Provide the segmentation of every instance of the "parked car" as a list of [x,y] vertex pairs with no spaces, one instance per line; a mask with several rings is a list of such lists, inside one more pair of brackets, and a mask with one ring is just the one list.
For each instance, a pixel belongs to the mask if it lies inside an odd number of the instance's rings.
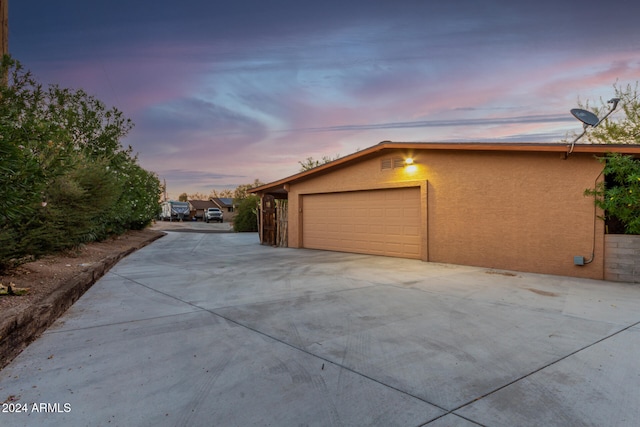
[[222,223],[223,221],[223,215],[220,209],[218,208],[209,208],[205,211],[204,215],[204,219],[207,223],[211,221],[216,221]]

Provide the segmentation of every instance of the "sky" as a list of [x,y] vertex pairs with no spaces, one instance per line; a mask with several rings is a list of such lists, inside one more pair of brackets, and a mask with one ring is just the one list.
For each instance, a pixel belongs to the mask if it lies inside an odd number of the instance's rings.
[[85,0],[9,0],[9,52],[43,83],[84,90],[130,118],[136,126],[121,142],[138,153],[140,165],[166,181],[169,197],[228,189],[255,181],[270,182],[300,172],[300,161],[348,155],[386,140],[404,142],[559,142],[583,128],[568,112],[580,102],[598,103],[614,96],[613,84],[624,86],[640,80],[640,4],[637,0],[583,1],[445,0],[322,0],[232,0],[117,0],[89,2]]

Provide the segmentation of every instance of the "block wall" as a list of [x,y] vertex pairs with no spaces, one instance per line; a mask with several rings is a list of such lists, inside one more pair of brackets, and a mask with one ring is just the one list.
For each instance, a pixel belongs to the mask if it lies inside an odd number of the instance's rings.
[[604,272],[605,280],[640,283],[640,236],[636,235],[625,235],[609,234],[605,236],[605,261]]

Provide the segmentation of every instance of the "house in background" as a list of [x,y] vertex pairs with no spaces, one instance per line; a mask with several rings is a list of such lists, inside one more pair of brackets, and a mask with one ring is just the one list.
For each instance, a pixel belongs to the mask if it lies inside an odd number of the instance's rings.
[[592,197],[585,197],[584,192],[603,180],[603,165],[597,157],[612,152],[640,156],[640,145],[576,145],[570,154],[565,144],[485,143],[397,143],[386,141],[372,147],[301,173],[249,190],[261,197],[260,236],[262,244],[411,258],[427,261],[597,279],[604,279],[604,224]]
[[210,198],[211,202],[223,212],[223,218],[225,222],[232,222],[236,215],[235,206],[233,202],[233,198]]
[[192,210],[191,215],[198,220],[203,220],[205,211],[209,208],[219,208],[223,214],[223,222],[232,222],[235,217],[235,207],[233,203],[233,198],[211,198],[208,200],[189,200]]
[[196,218],[196,220],[203,220],[204,216],[204,212],[209,208],[218,207],[210,200],[190,200],[189,202],[191,206],[191,216]]

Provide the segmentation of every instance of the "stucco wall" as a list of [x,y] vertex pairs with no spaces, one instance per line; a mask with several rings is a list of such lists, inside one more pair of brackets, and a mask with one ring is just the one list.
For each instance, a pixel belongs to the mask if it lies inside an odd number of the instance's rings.
[[[423,260],[428,261],[601,279],[603,275],[603,246],[604,234],[602,220],[595,221],[593,200],[583,195],[585,188],[592,188],[603,166],[590,154],[574,154],[564,161],[558,153],[536,152],[470,151],[447,150],[420,150],[412,153],[388,152],[292,185],[289,190],[289,247],[301,247],[302,195],[306,194],[378,188],[417,186],[421,188],[423,223]],[[417,163],[416,171],[410,173],[404,168],[381,170],[381,158],[413,156]],[[589,260],[593,249],[595,255],[592,262],[584,266],[574,266],[574,256],[582,256]]]

